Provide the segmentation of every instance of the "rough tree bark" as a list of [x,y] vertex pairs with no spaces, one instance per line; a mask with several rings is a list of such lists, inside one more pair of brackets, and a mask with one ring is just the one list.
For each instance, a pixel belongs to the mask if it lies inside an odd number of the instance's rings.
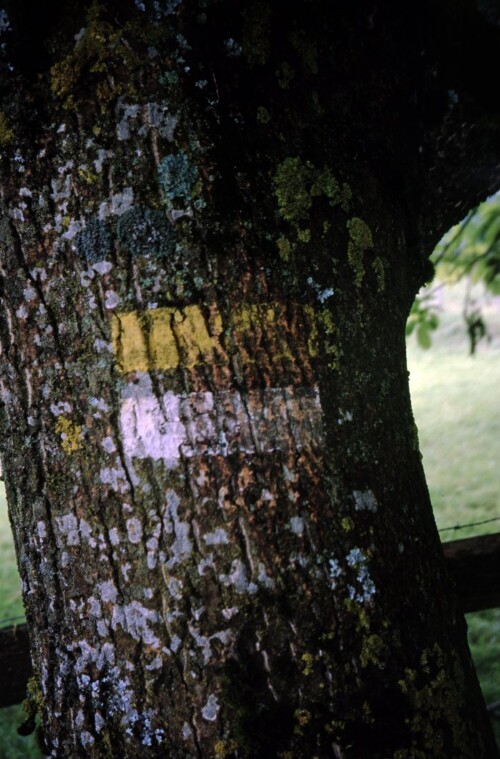
[[424,479],[408,391],[403,327],[416,291],[430,275],[427,257],[439,235],[498,180],[498,119],[459,65],[459,40],[481,40],[472,68],[496,36],[471,3],[405,5],[363,1],[341,8],[326,0],[304,0],[285,9],[266,1],[205,0],[52,4],[27,15],[23,3],[11,3],[0,21],[3,32],[1,226],[2,455],[36,675],[31,689],[52,757],[318,757],[394,759],[498,757],[466,645],[465,625],[450,591]]

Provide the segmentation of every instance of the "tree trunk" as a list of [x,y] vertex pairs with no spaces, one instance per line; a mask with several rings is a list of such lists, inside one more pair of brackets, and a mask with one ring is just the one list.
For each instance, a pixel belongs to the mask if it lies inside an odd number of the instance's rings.
[[428,274],[415,197],[425,192],[415,165],[420,137],[408,93],[422,30],[410,28],[402,49],[396,12],[332,11],[328,2],[304,2],[280,17],[270,3],[201,2],[91,6],[85,18],[71,4],[26,38],[16,31],[14,10],[8,96],[0,121],[3,148],[1,228],[2,439],[7,492],[32,645],[37,701],[48,751],[52,757],[325,757],[348,758],[497,757],[468,650],[465,623],[456,611],[429,502],[409,399],[404,339],[405,320],[415,293]]

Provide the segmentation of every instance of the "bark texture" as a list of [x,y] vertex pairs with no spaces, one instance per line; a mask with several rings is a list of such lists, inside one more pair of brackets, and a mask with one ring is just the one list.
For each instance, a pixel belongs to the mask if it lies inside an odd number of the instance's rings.
[[[4,54],[8,62],[0,134],[2,149],[1,252],[2,436],[6,483],[33,650],[35,693],[48,751],[52,757],[318,757],[392,759],[497,757],[467,648],[464,622],[455,610],[429,502],[409,400],[404,340],[405,319],[417,289],[429,275],[428,244],[440,231],[436,213],[426,227],[422,201],[434,188],[438,149],[432,141],[447,130],[462,151],[469,136],[462,111],[455,117],[435,50],[418,15],[408,23],[396,5],[361,2],[339,13],[329,2],[302,2],[281,13],[272,2],[174,2],[61,5],[26,36],[13,6]],[[457,183],[442,195],[442,225],[469,195]],[[482,185],[486,192],[496,173],[492,167]]]

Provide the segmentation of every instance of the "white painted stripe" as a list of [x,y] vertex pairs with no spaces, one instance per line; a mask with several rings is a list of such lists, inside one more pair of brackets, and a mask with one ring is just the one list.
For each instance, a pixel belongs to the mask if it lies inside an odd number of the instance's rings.
[[229,455],[233,453],[260,453],[276,451],[288,451],[322,444],[322,414],[318,389],[301,387],[268,388],[243,394],[238,391],[201,392],[186,394],[176,394],[170,391],[159,396],[154,393],[149,375],[143,373],[138,383],[127,385],[123,392],[120,421],[125,452],[130,458],[162,460],[169,466],[176,466],[180,458],[207,455]]

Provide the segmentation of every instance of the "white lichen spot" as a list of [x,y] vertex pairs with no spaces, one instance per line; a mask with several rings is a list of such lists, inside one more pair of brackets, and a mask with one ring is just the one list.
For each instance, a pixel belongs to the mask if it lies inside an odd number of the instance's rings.
[[113,348],[112,344],[108,341],[99,338],[94,339],[94,347],[98,353],[104,352],[113,353]]
[[137,104],[131,105],[120,103],[119,106],[122,111],[122,116],[116,127],[117,136],[120,141],[128,140],[131,136],[131,131],[129,121],[138,117],[140,111],[140,107]]
[[351,411],[345,411],[345,412],[341,409],[339,409],[339,417],[337,421],[338,425],[340,425],[340,426],[346,422],[350,422],[353,420],[353,416]]
[[115,603],[117,598],[117,590],[115,585],[113,581],[109,580],[98,584],[98,588],[100,596],[103,602]]
[[29,287],[25,287],[23,291],[23,296],[25,301],[28,301],[28,303],[36,298],[36,290],[30,285],[27,286]]
[[89,400],[90,405],[94,408],[96,408],[100,411],[107,412],[109,411],[109,406],[103,399],[99,399],[92,396]]
[[110,436],[108,436],[101,441],[101,445],[104,450],[108,453],[111,454],[115,452],[116,452],[116,446],[113,440]]
[[109,632],[109,627],[108,623],[104,620],[100,618],[97,622],[97,631],[99,636],[104,638],[108,636]]
[[69,403],[63,401],[56,403],[51,403],[50,408],[51,411],[54,416],[59,416],[63,414],[71,412],[71,407]]
[[148,569],[153,570],[155,569],[157,564],[157,560],[156,551],[154,550],[149,550],[147,553],[147,563]]
[[113,610],[111,625],[114,630],[119,626],[133,638],[136,640],[142,640],[144,644],[159,648],[160,646],[160,641],[150,628],[150,624],[158,624],[160,617],[157,611],[149,609],[136,601],[132,601],[129,605],[116,605]]
[[80,543],[79,527],[77,517],[72,514],[67,514],[65,515],[56,517],[56,523],[61,534],[65,536],[68,546],[74,546]]
[[38,535],[41,540],[45,539],[47,535],[45,522],[41,520],[37,522],[37,529]]
[[96,710],[94,717],[94,719],[95,729],[97,733],[101,732],[101,731],[105,724],[105,720],[102,718],[101,714],[97,711]]
[[76,726],[80,728],[84,723],[85,720],[84,715],[82,710],[79,710],[77,713],[74,721]]
[[342,569],[339,562],[335,559],[330,559],[328,562],[328,568],[329,576],[331,580],[331,586],[333,590],[337,584],[337,579],[342,575]]
[[207,545],[211,545],[228,544],[229,540],[227,533],[224,529],[220,528],[216,528],[213,532],[206,534],[203,538]]
[[259,561],[258,566],[258,575],[257,579],[260,585],[268,589],[271,589],[275,587],[275,581],[270,577],[267,574],[265,565]]
[[92,745],[95,743],[95,740],[91,733],[87,731],[82,731],[80,734],[80,739],[81,743],[84,747]]
[[121,193],[116,194],[111,197],[111,213],[115,215],[121,215],[131,207],[133,203],[134,196],[132,187],[125,187]]
[[86,540],[91,547],[96,548],[97,543],[93,535],[91,526],[82,518],[79,521],[79,529],[82,539]]
[[121,468],[110,468],[112,467],[102,469],[99,474],[101,484],[109,484],[113,490],[120,493],[124,493],[130,491],[130,486],[126,478],[125,471]]
[[209,568],[214,566],[214,558],[212,552],[203,559],[197,564],[197,569],[199,576],[203,576],[205,569]]
[[72,219],[69,224],[65,232],[62,234],[62,238],[70,240],[74,239],[81,229],[81,224],[76,220]]
[[229,620],[236,615],[239,611],[238,607],[227,607],[223,609],[222,608],[222,613],[223,617],[227,620]]
[[180,646],[182,642],[179,636],[175,635],[174,635],[170,643],[170,648],[171,652],[176,653]]
[[112,546],[118,546],[120,543],[120,538],[118,529],[115,527],[111,528],[110,528],[108,532],[109,540]]
[[28,314],[26,307],[22,304],[16,311],[16,314],[17,318],[23,320],[27,318]]
[[143,530],[141,522],[136,517],[132,517],[126,521],[127,530],[129,541],[133,544],[137,544],[141,542],[143,534]]
[[304,532],[304,522],[303,518],[297,516],[293,516],[289,521],[289,525],[290,529],[294,534],[298,536],[302,536]]
[[183,585],[182,581],[174,577],[170,577],[168,580],[167,587],[170,594],[174,599],[180,601],[183,597]]
[[317,298],[319,302],[323,304],[325,302],[329,299],[334,295],[334,289],[331,287],[327,288],[323,289],[325,290],[319,290],[317,293]]
[[96,618],[100,618],[102,615],[102,607],[100,601],[93,596],[90,596],[87,601],[88,607],[88,612],[92,617]]
[[350,599],[362,603],[369,601],[376,592],[375,586],[370,576],[367,565],[367,559],[364,553],[358,548],[354,548],[348,554],[346,558],[348,566],[356,568],[358,573],[357,578],[358,587],[357,589],[352,586],[348,586],[348,590]]
[[13,219],[20,222],[24,222],[25,220],[23,210],[20,208],[12,208],[10,209],[9,210],[9,216]]
[[248,580],[246,567],[241,560],[234,560],[231,565],[231,571],[229,575],[221,574],[219,577],[220,582],[224,585],[229,586],[233,586],[236,592],[240,594],[247,593],[252,594],[256,593],[258,589],[256,584]]
[[188,557],[192,554],[192,542],[190,538],[190,526],[188,522],[183,521],[179,518],[178,509],[181,502],[174,490],[168,489],[166,493],[166,505],[164,517],[164,529],[167,534],[174,532],[175,538],[170,547],[171,558],[167,562],[167,568],[171,568]]
[[208,698],[207,702],[201,710],[202,716],[205,720],[210,721],[216,721],[217,717],[220,707],[218,703],[218,700],[215,694],[211,694]]
[[162,657],[158,654],[147,666],[146,664],[145,669],[151,671],[159,669],[161,669],[163,662]]
[[109,261],[104,260],[93,264],[91,268],[96,272],[101,275],[105,275],[109,273],[113,267],[113,264]]
[[190,740],[193,734],[193,733],[192,729],[187,722],[185,722],[182,729],[182,734],[185,740]]
[[105,292],[105,308],[112,310],[116,308],[120,304],[121,299],[114,290],[110,290]]

